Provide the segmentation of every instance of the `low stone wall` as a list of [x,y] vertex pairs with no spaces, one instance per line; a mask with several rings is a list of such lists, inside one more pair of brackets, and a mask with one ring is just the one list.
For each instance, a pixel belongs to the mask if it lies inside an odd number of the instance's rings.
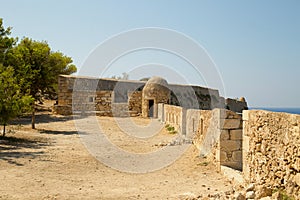
[[164,107],[163,112],[164,120],[163,120],[165,123],[170,125],[174,127],[177,132],[184,135],[185,133],[185,122],[186,118],[185,113],[187,111],[183,108],[178,106],[175,106],[164,104],[163,109]]
[[164,122],[165,118],[164,120],[164,105],[166,104],[160,103],[158,105],[158,120],[162,122]]
[[296,199],[300,199],[300,115],[289,114],[285,113],[279,113],[264,111],[249,110],[243,112],[243,171],[245,180],[249,183],[254,183],[258,185],[263,185],[269,188],[282,188],[286,191],[288,195],[292,196]]
[[[198,129],[200,121],[201,110],[193,109],[188,109],[186,113],[186,136],[189,138],[195,138],[198,132]],[[205,121],[207,121],[206,119]]]
[[194,143],[199,150],[201,156],[211,157],[216,165],[220,170],[220,165],[231,167],[231,168],[241,170],[242,168],[242,117],[236,113],[228,110],[222,109],[215,109],[211,111],[209,110],[187,110],[187,133],[194,131],[193,125],[195,125],[197,128],[194,139]]
[[[209,111],[211,110],[199,110],[197,111],[193,110],[189,110],[189,117],[193,114],[194,114],[195,119],[199,118],[198,119],[197,124],[197,130],[194,139],[194,143],[199,150],[200,157],[201,156],[211,156],[215,160],[216,146],[220,134],[217,126],[218,122],[216,115],[217,110]],[[198,114],[198,117],[196,118],[195,114]],[[189,122],[190,125],[193,122]],[[189,121],[194,119],[190,119]]]

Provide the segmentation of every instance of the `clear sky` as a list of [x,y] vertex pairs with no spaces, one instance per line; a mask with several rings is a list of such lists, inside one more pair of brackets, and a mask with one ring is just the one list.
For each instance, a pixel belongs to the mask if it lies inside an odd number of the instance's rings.
[[[21,38],[25,36],[38,40],[46,40],[53,50],[58,50],[73,58],[75,64],[80,68],[88,56],[100,43],[116,34],[133,29],[147,27],[160,27],[178,31],[192,38],[205,48],[217,66],[224,83],[226,91],[226,96],[231,97],[245,96],[250,106],[261,107],[300,107],[300,1],[296,0],[280,1],[272,0],[258,1],[205,1],[197,0],[193,1],[165,0],[109,0],[105,1],[99,0],[24,0],[0,0],[0,17],[4,19],[4,25],[13,27],[13,35]],[[158,63],[162,56],[171,57],[162,53],[145,62]],[[110,72],[109,76],[113,74],[119,75],[128,69],[116,68]],[[179,59],[174,58],[168,65],[181,63],[182,69],[184,65]],[[201,80],[192,82],[196,84],[202,84]],[[123,65],[130,62],[123,61]]]

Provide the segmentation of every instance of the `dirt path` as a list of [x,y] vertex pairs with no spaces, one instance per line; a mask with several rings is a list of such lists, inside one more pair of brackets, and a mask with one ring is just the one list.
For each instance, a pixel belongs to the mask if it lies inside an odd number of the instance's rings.
[[[47,115],[37,116],[37,130],[31,130],[28,120],[22,121],[23,126],[10,126],[17,132],[8,134],[9,138],[5,140],[0,140],[0,199],[178,199],[186,197],[204,197],[208,195],[227,191],[231,189],[231,184],[222,177],[207,160],[198,157],[196,148],[192,146],[174,163],[157,171],[139,174],[122,172],[106,166],[93,157],[86,148],[77,132],[72,118]],[[124,133],[113,119],[108,117],[97,118],[107,137],[117,146],[129,152],[138,153],[144,153],[158,150],[175,137],[162,129],[153,137],[146,139],[136,138]],[[135,117],[134,123],[144,125],[149,124],[149,120]]]

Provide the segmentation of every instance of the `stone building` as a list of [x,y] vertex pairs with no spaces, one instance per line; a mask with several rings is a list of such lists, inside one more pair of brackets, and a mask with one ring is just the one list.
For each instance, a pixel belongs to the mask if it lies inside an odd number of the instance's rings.
[[159,103],[169,104],[170,94],[170,90],[169,90],[167,81],[159,77],[152,77],[152,78],[148,80],[144,87],[142,91],[142,116],[145,117],[152,117],[157,118],[157,107]]
[[67,75],[59,75],[58,86],[58,102],[54,109],[57,114],[67,115],[81,113],[93,113],[100,116],[135,116],[152,117],[157,118],[158,112],[158,104],[161,103],[178,106],[189,109],[211,110],[215,108],[226,108],[238,112],[242,112],[242,110],[247,109],[247,102],[233,99],[226,99],[220,96],[218,90],[198,86],[188,85],[170,84],[164,79],[160,77],[153,77],[146,82],[144,81],[121,80],[73,76]]

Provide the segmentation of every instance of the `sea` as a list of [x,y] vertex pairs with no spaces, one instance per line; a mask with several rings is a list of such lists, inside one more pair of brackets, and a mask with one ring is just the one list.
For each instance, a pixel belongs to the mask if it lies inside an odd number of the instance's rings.
[[253,110],[264,110],[276,112],[282,112],[294,114],[300,114],[300,108],[277,108],[271,107],[273,108],[259,107],[252,107],[248,109]]

